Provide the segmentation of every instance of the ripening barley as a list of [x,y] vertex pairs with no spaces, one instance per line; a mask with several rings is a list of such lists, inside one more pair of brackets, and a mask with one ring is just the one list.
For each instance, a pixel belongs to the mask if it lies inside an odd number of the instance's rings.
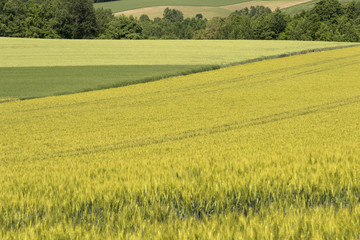
[[360,237],[360,83],[360,47],[352,48],[277,59],[115,89],[0,104],[0,230],[2,238],[61,238],[82,239],[86,238],[175,239],[272,239],[333,238],[356,239]]

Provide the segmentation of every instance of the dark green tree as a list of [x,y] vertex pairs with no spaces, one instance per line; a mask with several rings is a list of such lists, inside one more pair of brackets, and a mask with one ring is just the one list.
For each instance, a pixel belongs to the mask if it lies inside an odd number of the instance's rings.
[[273,13],[266,13],[255,19],[252,22],[253,35],[254,39],[265,39],[269,40],[273,39],[277,39],[280,35],[286,28],[289,20],[286,14],[284,14],[278,9]]
[[124,15],[121,15],[121,16],[114,18],[110,23],[108,28],[105,32],[105,37],[111,39],[141,39],[143,38],[142,33],[142,28],[137,20],[132,17],[128,17]]
[[351,19],[355,19],[353,20],[360,18],[360,2],[356,2],[352,1],[344,6],[344,12],[350,20]]
[[322,21],[331,21],[335,19],[336,17],[340,16],[343,12],[343,10],[341,4],[336,0],[320,0],[320,1],[316,3],[314,8],[310,11],[313,13],[315,13],[319,16],[319,20]]
[[55,11],[55,19],[54,28],[61,37],[66,38],[80,39],[83,38],[93,38],[97,36],[97,27],[95,11],[92,4],[91,0],[56,0],[54,3]]
[[171,22],[179,22],[183,21],[184,17],[183,18],[183,13],[179,10],[166,8],[164,11],[163,15],[163,19],[169,20]]
[[31,0],[26,3],[27,11],[27,16],[25,20],[26,26],[26,30],[25,37],[42,38],[58,38],[60,37],[52,27],[54,20],[55,13],[52,5],[51,1],[44,1],[40,2],[35,0]]
[[250,39],[252,38],[252,34],[251,21],[249,16],[245,15],[240,15],[234,14],[226,18],[225,22],[221,25],[217,31],[217,38],[222,39]]
[[97,32],[100,37],[100,38],[104,38],[104,35],[107,29],[109,28],[111,21],[115,20],[113,19],[115,18],[110,9],[97,8],[95,11],[96,20]]
[[207,20],[206,24],[205,28],[199,30],[194,33],[194,38],[197,39],[221,39],[223,34],[218,30],[220,29],[225,25],[226,21],[227,18],[219,17],[215,17],[208,21]]
[[288,40],[298,40],[309,41],[313,40],[318,27],[317,26],[315,31],[312,30],[313,26],[314,27],[313,23],[306,18],[301,17],[303,18],[295,18],[291,21],[289,23],[283,32],[279,35],[279,39]]
[[248,13],[249,17],[258,17],[264,14],[268,14],[272,12],[270,8],[262,6],[251,6],[249,11]]
[[1,6],[2,6],[1,10],[0,21],[0,36],[15,37],[25,37],[26,27],[25,21],[26,17],[26,9],[24,3],[20,0],[7,0],[6,2],[2,1],[0,5]]
[[199,14],[196,14],[195,18],[198,19],[203,19],[203,15],[201,13],[197,13]]
[[144,14],[142,14],[139,19],[141,23],[142,22],[150,22],[151,21],[148,15]]

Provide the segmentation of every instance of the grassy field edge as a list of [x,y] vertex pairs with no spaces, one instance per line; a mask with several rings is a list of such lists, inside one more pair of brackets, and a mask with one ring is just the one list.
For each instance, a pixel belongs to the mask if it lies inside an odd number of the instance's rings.
[[[211,65],[204,67],[199,68],[172,74],[166,74],[161,76],[153,77],[142,78],[134,81],[126,81],[114,84],[102,85],[98,87],[90,88],[83,89],[79,91],[69,92],[71,91],[61,92],[51,96],[57,96],[73,94],[101,90],[129,86],[129,85],[142,84],[150,82],[157,81],[168,78],[173,77],[189,75],[197,73],[205,72],[227,67],[239,65],[243,65],[249,63],[258,62],[272,59],[281,58],[297,55],[308,54],[306,53],[329,51],[339,49],[354,47],[360,46],[360,44],[351,44],[353,45],[340,46],[321,48],[305,50],[286,53],[260,57],[256,58],[227,64],[217,65]],[[42,97],[25,97],[23,98],[19,98],[19,100],[27,100],[39,98],[44,98]]]
[[314,52],[321,52],[334,50],[348,48],[355,47],[359,47],[360,45],[360,44],[357,44],[353,45],[340,46],[321,48],[315,49],[311,49],[293,52],[268,56],[265,56],[247,60],[237,62],[226,64],[221,65],[218,67],[222,68],[250,63],[263,61],[273,59],[287,57],[298,55],[306,54]]
[[[101,90],[109,89],[114,88],[123,87],[131,85],[139,84],[156,81],[172,77],[190,75],[196,73],[204,72],[218,69],[221,67],[218,65],[209,65],[211,66],[207,66],[199,68],[192,69],[177,73],[164,74],[164,75],[152,77],[141,78],[137,80],[131,81],[127,81],[111,84],[102,85],[98,87],[92,88],[83,89],[83,90],[75,92],[62,92],[54,95],[52,96],[57,96],[87,92]],[[33,99],[39,97],[33,97],[31,98],[22,98],[21,100]]]

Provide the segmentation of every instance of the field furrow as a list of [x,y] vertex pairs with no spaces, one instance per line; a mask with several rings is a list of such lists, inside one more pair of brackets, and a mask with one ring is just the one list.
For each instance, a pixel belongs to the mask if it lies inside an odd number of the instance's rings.
[[360,100],[360,47],[354,47],[269,60],[124,87],[59,96],[0,103],[0,233],[2,238],[89,238],[102,239],[106,238],[231,239],[261,239],[270,237],[282,239],[316,239],[337,238],[356,239],[360,234]]

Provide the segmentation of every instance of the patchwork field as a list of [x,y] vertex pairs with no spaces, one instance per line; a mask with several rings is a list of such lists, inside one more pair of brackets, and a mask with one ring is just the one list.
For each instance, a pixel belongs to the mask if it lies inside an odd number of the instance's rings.
[[135,9],[150,7],[162,6],[166,5],[173,6],[203,6],[218,7],[220,6],[236,4],[247,1],[248,0],[123,0],[119,1],[115,1],[100,3],[96,3],[93,5],[97,8],[102,8],[100,7],[112,9],[113,12],[118,12]]
[[[214,17],[226,17],[236,10],[239,10],[247,7],[249,8],[252,6],[263,6],[268,7],[273,10],[277,8],[284,9],[291,8],[293,13],[301,8],[299,7],[295,9],[295,6],[302,6],[305,4],[312,2],[312,0],[287,0],[283,1],[245,1],[240,3],[229,5],[215,7],[205,6],[170,6],[170,5],[141,8],[118,12],[115,12],[115,16],[123,14],[129,16],[139,17],[143,14],[148,15],[152,20],[156,17],[162,18],[165,8],[177,9],[183,12],[185,18],[188,17],[195,17],[197,13],[201,13],[205,18],[210,19]],[[315,2],[311,4],[314,6]]]
[[13,38],[0,38],[0,98],[18,98],[22,99],[70,93],[121,86],[160,79],[167,76],[178,75],[212,69],[221,65],[258,59],[284,54],[319,49],[346,46],[351,45],[347,43],[313,42],[279,41],[198,41],[194,40],[184,41],[179,40],[149,41],[74,40],[17,39]]
[[[284,12],[293,15],[299,13],[303,10],[309,10],[314,7],[316,3],[321,0],[272,0],[268,1],[248,0],[221,1],[217,0],[209,1],[176,1],[167,0],[169,1],[152,0],[148,1],[138,0],[133,1],[127,0],[123,0],[121,1],[117,1],[102,3],[97,3],[93,5],[97,8],[101,8],[110,9],[116,15],[121,15],[123,14],[129,16],[139,17],[143,14],[147,14],[152,19],[156,17],[163,17],[163,13],[165,8],[177,9],[183,12],[184,17],[194,17],[199,13],[203,14],[203,16],[209,19],[216,17],[226,17],[236,10],[242,9],[246,7],[257,6],[266,6],[273,10],[280,8]],[[345,4],[352,1],[359,2],[360,0],[339,0],[340,3]]]
[[38,238],[50,239],[119,238],[144,239],[269,239],[357,239],[360,235],[360,90],[360,47],[349,48],[269,60],[152,82],[113,89],[20,101],[0,103],[0,226],[1,238],[33,239]]

